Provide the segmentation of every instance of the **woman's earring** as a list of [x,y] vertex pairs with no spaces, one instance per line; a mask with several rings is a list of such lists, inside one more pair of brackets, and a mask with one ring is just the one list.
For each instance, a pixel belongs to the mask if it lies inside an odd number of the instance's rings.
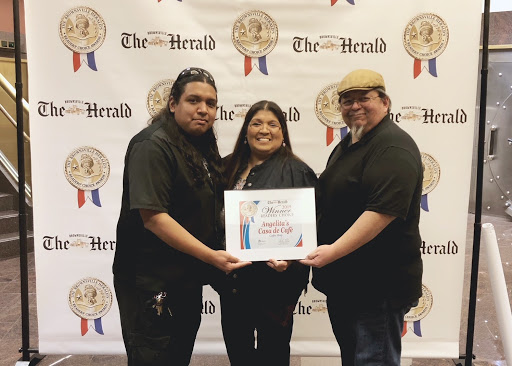
[[282,146],[285,147],[286,145],[286,144],[283,139]]
[[245,137],[244,142],[244,144],[247,144],[247,137]]

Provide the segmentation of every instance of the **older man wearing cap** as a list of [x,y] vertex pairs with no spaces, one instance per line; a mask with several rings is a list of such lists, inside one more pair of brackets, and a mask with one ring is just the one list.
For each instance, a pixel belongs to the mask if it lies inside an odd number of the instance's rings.
[[420,251],[421,239],[419,231],[420,203],[422,187],[422,168],[420,152],[413,139],[388,117],[391,104],[382,75],[372,70],[357,70],[348,74],[339,84],[338,91],[342,116],[351,131],[334,149],[318,182],[317,197],[317,225],[319,246],[301,263],[313,266],[313,286],[327,295],[327,305],[333,330],[341,349],[343,366],[400,365],[401,339],[405,315],[421,296],[422,259]]

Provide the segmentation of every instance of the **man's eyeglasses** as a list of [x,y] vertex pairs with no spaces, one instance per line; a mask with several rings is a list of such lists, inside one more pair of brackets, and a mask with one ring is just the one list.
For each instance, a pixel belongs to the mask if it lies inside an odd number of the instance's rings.
[[203,75],[207,78],[215,85],[215,81],[210,73],[205,70],[201,68],[191,67],[189,67],[182,71],[179,75],[176,81],[178,81],[184,78],[191,76],[199,75]]
[[342,100],[341,96],[340,99],[340,104],[342,107],[347,109],[352,107],[354,103],[358,102],[357,103],[361,106],[364,105],[368,103],[372,100],[378,98],[380,98],[380,96],[370,97],[364,96],[359,98],[353,99],[348,99]]

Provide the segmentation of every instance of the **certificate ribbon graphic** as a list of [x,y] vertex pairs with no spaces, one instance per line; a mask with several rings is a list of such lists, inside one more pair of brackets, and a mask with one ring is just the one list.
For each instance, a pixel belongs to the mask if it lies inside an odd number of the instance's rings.
[[254,215],[257,213],[258,209],[257,205],[260,201],[244,201],[240,203],[240,232],[241,248],[242,250],[247,249],[251,249],[250,239],[249,234],[250,224],[255,222],[254,219]]

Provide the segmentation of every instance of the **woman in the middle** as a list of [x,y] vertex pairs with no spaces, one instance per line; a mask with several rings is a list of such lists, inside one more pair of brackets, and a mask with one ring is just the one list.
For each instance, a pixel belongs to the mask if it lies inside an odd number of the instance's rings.
[[[258,262],[230,273],[223,281],[220,292],[223,333],[228,355],[232,366],[263,365],[289,366],[290,354],[290,340],[292,332],[294,308],[302,291],[306,288],[309,278],[309,269],[297,261],[288,261],[271,259],[267,262]],[[285,118],[281,109],[276,103],[263,100],[253,105],[247,113],[232,154],[225,158],[227,188],[236,190],[311,187],[315,185],[317,178],[312,169],[293,154]]]

